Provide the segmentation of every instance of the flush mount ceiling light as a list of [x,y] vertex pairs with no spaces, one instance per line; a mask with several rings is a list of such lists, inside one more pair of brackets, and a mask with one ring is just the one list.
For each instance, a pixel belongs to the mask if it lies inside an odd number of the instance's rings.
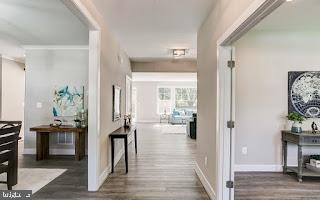
[[292,2],[294,0],[285,0],[288,2]]
[[187,49],[173,49],[173,56],[176,57],[181,57],[186,55],[187,51]]

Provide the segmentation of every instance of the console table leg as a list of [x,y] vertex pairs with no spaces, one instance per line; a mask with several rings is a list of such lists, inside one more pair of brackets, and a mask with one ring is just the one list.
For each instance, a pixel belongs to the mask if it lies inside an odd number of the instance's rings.
[[36,150],[37,152],[36,159],[39,160],[47,159],[49,156],[49,135],[50,134],[46,133],[37,132],[36,141]]
[[137,155],[137,130],[134,131],[135,147],[135,152]]
[[75,160],[79,161],[80,159],[81,161],[80,154],[80,134],[81,133],[77,132],[73,134],[75,134]]
[[126,173],[128,173],[128,146],[127,137],[124,138],[125,153],[125,161],[126,169]]
[[111,169],[111,173],[115,172],[114,171],[114,138],[111,138],[111,163],[112,161],[111,166],[112,164]]
[[302,146],[300,145],[298,145],[298,181],[301,182],[302,182],[302,178],[303,164],[303,159],[302,150]]
[[283,141],[282,143],[283,151],[283,173],[287,173],[287,141]]

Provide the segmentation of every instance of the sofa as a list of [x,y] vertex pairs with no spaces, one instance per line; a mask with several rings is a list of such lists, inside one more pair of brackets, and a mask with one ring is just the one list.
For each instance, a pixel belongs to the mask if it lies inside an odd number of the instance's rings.
[[194,111],[190,109],[174,109],[170,117],[170,123],[173,124],[186,124],[188,120],[189,121],[192,117],[192,113],[193,115]]

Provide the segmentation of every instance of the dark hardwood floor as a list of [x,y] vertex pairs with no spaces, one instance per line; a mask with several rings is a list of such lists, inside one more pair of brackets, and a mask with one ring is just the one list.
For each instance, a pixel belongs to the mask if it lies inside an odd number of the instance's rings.
[[304,181],[301,183],[298,182],[294,174],[287,175],[289,174],[284,175],[283,173],[271,173],[251,172],[246,173],[236,173],[235,188],[235,200],[320,200],[320,178],[304,178]]
[[36,162],[34,156],[22,156],[20,159],[20,167],[28,167],[61,168],[68,169],[66,172],[44,187],[34,195],[34,199],[48,199],[52,200],[61,199],[77,199],[96,200],[100,199],[111,200],[179,200],[209,200],[208,196],[194,171],[195,141],[190,139],[185,135],[168,129],[155,124],[138,124],[138,155],[135,155],[132,143],[129,148],[129,173],[125,174],[124,162],[123,157],[115,169],[115,173],[110,175],[98,192],[87,192],[87,160],[83,160],[79,162],[61,157],[56,158],[49,160]]

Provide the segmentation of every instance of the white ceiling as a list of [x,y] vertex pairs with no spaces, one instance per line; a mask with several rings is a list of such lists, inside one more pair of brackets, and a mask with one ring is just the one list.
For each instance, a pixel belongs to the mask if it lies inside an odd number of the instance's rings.
[[88,30],[84,24],[75,16],[70,11],[60,0],[0,0],[0,37],[9,37],[17,41],[22,45],[88,45]]
[[112,30],[114,32],[132,60],[138,60],[160,58],[172,58],[172,54],[170,53],[170,49],[175,48],[189,48],[190,52],[187,58],[196,58],[197,38],[197,32],[202,23],[211,10],[214,0],[93,0],[98,10],[102,13]]
[[197,73],[151,73],[137,72],[133,72],[132,75],[132,80],[135,82],[197,82]]
[[277,9],[271,14],[258,24],[253,30],[257,30],[282,31],[320,31],[320,0],[294,0],[290,2],[286,2]]

